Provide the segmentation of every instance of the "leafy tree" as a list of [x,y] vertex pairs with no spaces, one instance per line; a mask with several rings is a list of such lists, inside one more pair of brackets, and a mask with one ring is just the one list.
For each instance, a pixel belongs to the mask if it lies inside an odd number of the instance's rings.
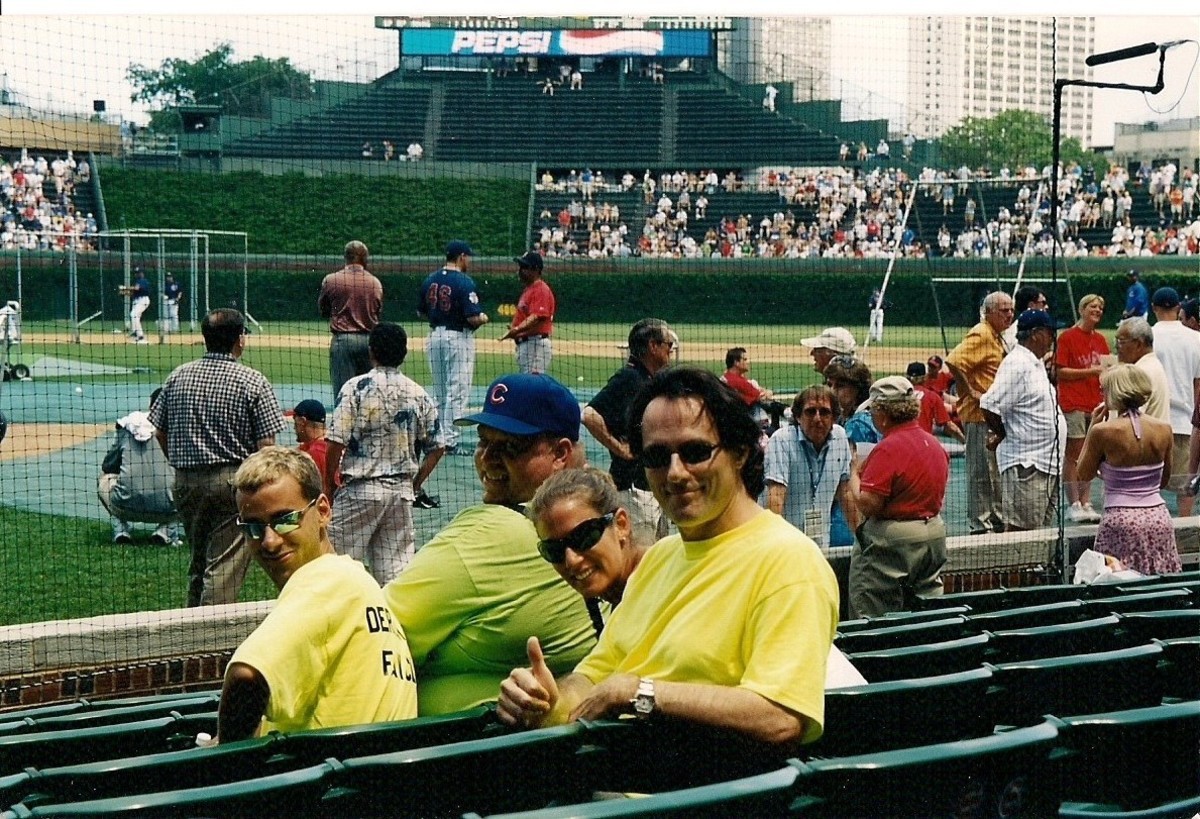
[[182,104],[218,105],[227,114],[255,117],[269,117],[271,97],[305,99],[313,95],[313,81],[311,75],[292,66],[288,58],[271,59],[258,55],[247,61],[234,61],[232,44],[222,43],[193,61],[168,57],[157,69],[130,63],[125,76],[135,89],[130,100],[159,106],[152,114],[151,128],[179,131],[179,120],[174,108]]
[[[941,154],[945,162],[954,168],[963,164],[973,168],[987,166],[994,172],[1005,166],[1014,171],[1029,164],[1039,169],[1049,165],[1052,155],[1052,124],[1041,115],[1030,111],[1010,109],[989,118],[967,117],[947,131],[940,140]],[[1084,149],[1076,137],[1063,137],[1060,147],[1060,157],[1065,166],[1073,162],[1097,168],[1098,174],[1102,175],[1108,161]]]

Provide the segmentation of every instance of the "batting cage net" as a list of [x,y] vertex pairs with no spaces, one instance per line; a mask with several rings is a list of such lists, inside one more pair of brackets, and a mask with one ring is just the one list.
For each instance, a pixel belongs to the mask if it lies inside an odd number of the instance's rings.
[[[708,477],[723,461],[764,460],[765,479],[740,488],[805,532],[836,570],[843,620],[882,612],[853,598],[854,564],[904,541],[892,524],[945,529],[922,567],[904,566],[900,609],[934,595],[1071,583],[1087,549],[1112,557],[1107,571],[1163,575],[1194,569],[1200,554],[1193,500],[1200,436],[1193,411],[1200,376],[1198,154],[1195,62],[1196,16],[1129,20],[1092,17],[421,18],[38,16],[0,17],[5,52],[0,121],[0,297],[4,355],[0,400],[0,632],[6,632],[3,705],[29,703],[70,676],[79,695],[114,693],[140,673],[144,689],[210,683],[280,592],[262,545],[311,524],[386,587],[433,546],[470,542],[470,516],[488,504],[522,508],[551,473],[586,463],[612,474],[640,549],[692,522],[669,495],[674,481],[718,507],[726,490]],[[702,414],[682,437],[707,447],[641,456],[636,390],[658,370],[696,366],[723,379],[761,431],[757,445],[725,447]],[[251,507],[230,483],[242,462],[269,443],[315,454],[319,503]],[[515,516],[508,529],[537,566],[539,541],[567,536]],[[1146,41],[1166,44],[1091,67],[1084,58]],[[907,450],[886,443],[895,429],[910,437]]]

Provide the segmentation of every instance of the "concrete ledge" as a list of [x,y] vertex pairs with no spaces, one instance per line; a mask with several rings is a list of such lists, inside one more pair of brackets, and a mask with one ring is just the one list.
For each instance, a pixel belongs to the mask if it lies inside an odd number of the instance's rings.
[[257,602],[104,616],[0,627],[0,676],[11,676],[51,670],[106,665],[119,665],[165,657],[182,657],[232,651],[259,625],[274,605],[274,601]]

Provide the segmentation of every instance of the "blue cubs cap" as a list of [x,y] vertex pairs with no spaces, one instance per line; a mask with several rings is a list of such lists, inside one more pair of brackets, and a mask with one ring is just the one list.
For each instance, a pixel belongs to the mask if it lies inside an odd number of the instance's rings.
[[1017,328],[1018,332],[1026,332],[1041,327],[1057,330],[1058,324],[1051,314],[1047,311],[1035,309],[1027,309],[1021,313],[1017,320]]
[[449,242],[446,248],[446,255],[447,259],[452,259],[462,255],[475,256],[471,247],[466,241],[456,239]]
[[554,378],[544,374],[525,374],[517,373],[500,376],[489,386],[483,411],[453,421],[458,426],[481,424],[512,435],[525,436],[549,434],[578,441],[581,416],[579,403],[573,394]]

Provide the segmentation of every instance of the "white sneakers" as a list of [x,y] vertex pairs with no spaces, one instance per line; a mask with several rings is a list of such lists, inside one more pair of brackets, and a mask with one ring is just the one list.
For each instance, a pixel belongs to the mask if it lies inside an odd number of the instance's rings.
[[1085,505],[1080,502],[1076,502],[1070,506],[1067,512],[1068,519],[1073,523],[1094,523],[1100,521],[1101,515],[1093,509],[1090,504]]

